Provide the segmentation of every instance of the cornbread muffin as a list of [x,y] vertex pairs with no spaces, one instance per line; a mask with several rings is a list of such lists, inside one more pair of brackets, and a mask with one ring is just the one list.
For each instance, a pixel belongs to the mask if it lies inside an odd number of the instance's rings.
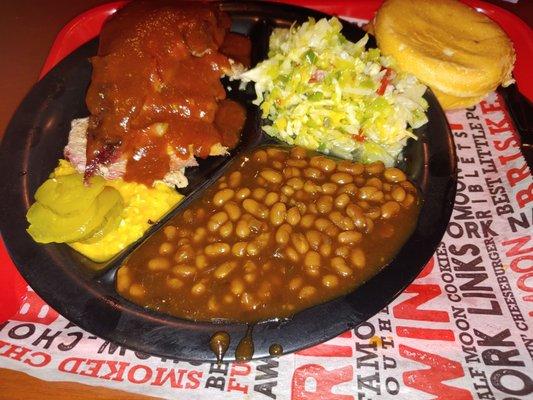
[[506,86],[514,82],[512,76],[515,54],[511,41],[502,29],[485,15],[455,0],[386,0],[378,11],[373,23],[373,27],[378,45],[383,54],[394,57],[399,68],[416,76],[434,91],[444,109],[468,107],[475,104],[499,85]]
[[447,110],[466,108],[476,104],[480,102],[487,95],[485,94],[478,96],[471,96],[469,97],[465,96],[463,97],[455,96],[442,92],[436,88],[432,88],[433,93],[434,93],[442,107]]

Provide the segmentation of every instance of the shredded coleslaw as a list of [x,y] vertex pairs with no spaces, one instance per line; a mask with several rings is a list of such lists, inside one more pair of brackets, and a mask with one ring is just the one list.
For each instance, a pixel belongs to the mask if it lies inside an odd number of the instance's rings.
[[263,126],[264,132],[285,142],[345,158],[369,162],[380,160],[389,166],[395,162],[409,138],[414,137],[412,130],[428,122],[425,114],[428,104],[422,97],[426,89],[414,76],[396,71],[392,59],[381,55],[379,49],[364,49],[369,37],[364,37],[356,43],[348,41],[341,33],[342,26],[338,18],[316,20],[310,19],[299,27],[293,26],[289,29],[275,29],[270,38],[268,58],[252,69],[241,73],[237,78],[244,82],[255,82],[256,103],[260,107],[263,117],[269,119],[271,124]]

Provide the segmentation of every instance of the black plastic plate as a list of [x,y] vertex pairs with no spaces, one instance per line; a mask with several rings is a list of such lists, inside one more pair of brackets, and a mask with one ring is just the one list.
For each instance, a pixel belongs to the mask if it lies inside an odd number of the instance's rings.
[[[92,333],[133,349],[164,357],[191,360],[214,360],[208,345],[210,337],[215,331],[226,330],[233,339],[225,359],[233,359],[236,345],[247,329],[245,324],[225,324],[199,323],[180,319],[146,310],[123,299],[114,291],[114,274],[120,262],[137,244],[106,265],[98,266],[63,244],[38,245],[28,236],[25,216],[36,190],[57,164],[67,140],[71,119],[88,116],[84,98],[92,74],[88,58],[96,53],[98,40],[93,40],[76,50],[34,86],[17,110],[5,134],[0,151],[0,168],[4,176],[0,183],[0,226],[3,238],[15,263],[26,280],[39,295],[56,310],[74,323]],[[351,294],[306,310],[283,322],[268,321],[254,327],[255,358],[267,357],[271,343],[280,343],[285,352],[291,352],[320,343],[356,326],[376,313],[396,297],[417,275],[434,252],[444,233],[451,214],[456,185],[456,160],[453,140],[444,114],[432,93],[428,92],[426,98],[430,104],[428,124],[415,132],[419,140],[409,142],[402,167],[417,184],[424,201],[414,233],[391,264]],[[321,18],[327,15],[303,8],[264,2],[226,2],[219,5],[233,17],[232,30],[250,36],[253,43],[253,62],[258,62],[266,56],[269,35],[274,27],[289,27],[294,22],[305,22],[308,17]],[[251,91],[230,90],[229,95],[247,105],[248,114],[242,142],[228,157],[210,158],[188,172],[190,187],[184,192],[190,199],[201,192],[236,154],[250,149],[267,140],[262,132],[259,111],[251,103],[254,97]],[[346,21],[343,32],[346,37],[354,41],[362,37],[364,32]],[[152,232],[162,226],[163,222],[153,227]],[[94,272],[94,267],[102,267],[99,273]]]

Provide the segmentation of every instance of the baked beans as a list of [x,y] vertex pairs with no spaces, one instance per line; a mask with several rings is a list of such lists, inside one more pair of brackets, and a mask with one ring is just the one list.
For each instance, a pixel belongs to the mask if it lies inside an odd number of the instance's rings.
[[259,149],[236,160],[220,179],[134,252],[117,272],[116,287],[120,294],[134,302],[156,310],[195,320],[225,319],[250,322],[276,317],[285,317],[303,309],[349,292],[374,274],[394,257],[414,228],[418,212],[418,198],[416,189],[399,168],[387,168],[380,162],[364,164],[313,154],[300,147],[290,149],[270,147]]

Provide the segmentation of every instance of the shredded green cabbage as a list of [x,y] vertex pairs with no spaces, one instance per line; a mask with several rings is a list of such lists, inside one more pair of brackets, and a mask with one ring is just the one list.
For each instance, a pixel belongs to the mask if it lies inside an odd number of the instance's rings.
[[[422,98],[426,88],[413,76],[395,71],[393,59],[381,55],[379,49],[365,49],[368,35],[356,43],[348,41],[341,33],[342,26],[337,18],[316,20],[312,19],[298,27],[294,26],[289,29],[275,29],[270,38],[268,59],[260,63],[256,67],[237,76],[243,82],[255,82],[256,104],[260,106],[263,116],[272,122],[262,128],[266,133],[290,144],[299,145],[328,154],[368,162],[380,160],[389,166],[395,162],[409,138],[414,136],[411,130],[427,123],[425,112],[429,104]],[[377,94],[386,75],[389,83],[382,95]]]

